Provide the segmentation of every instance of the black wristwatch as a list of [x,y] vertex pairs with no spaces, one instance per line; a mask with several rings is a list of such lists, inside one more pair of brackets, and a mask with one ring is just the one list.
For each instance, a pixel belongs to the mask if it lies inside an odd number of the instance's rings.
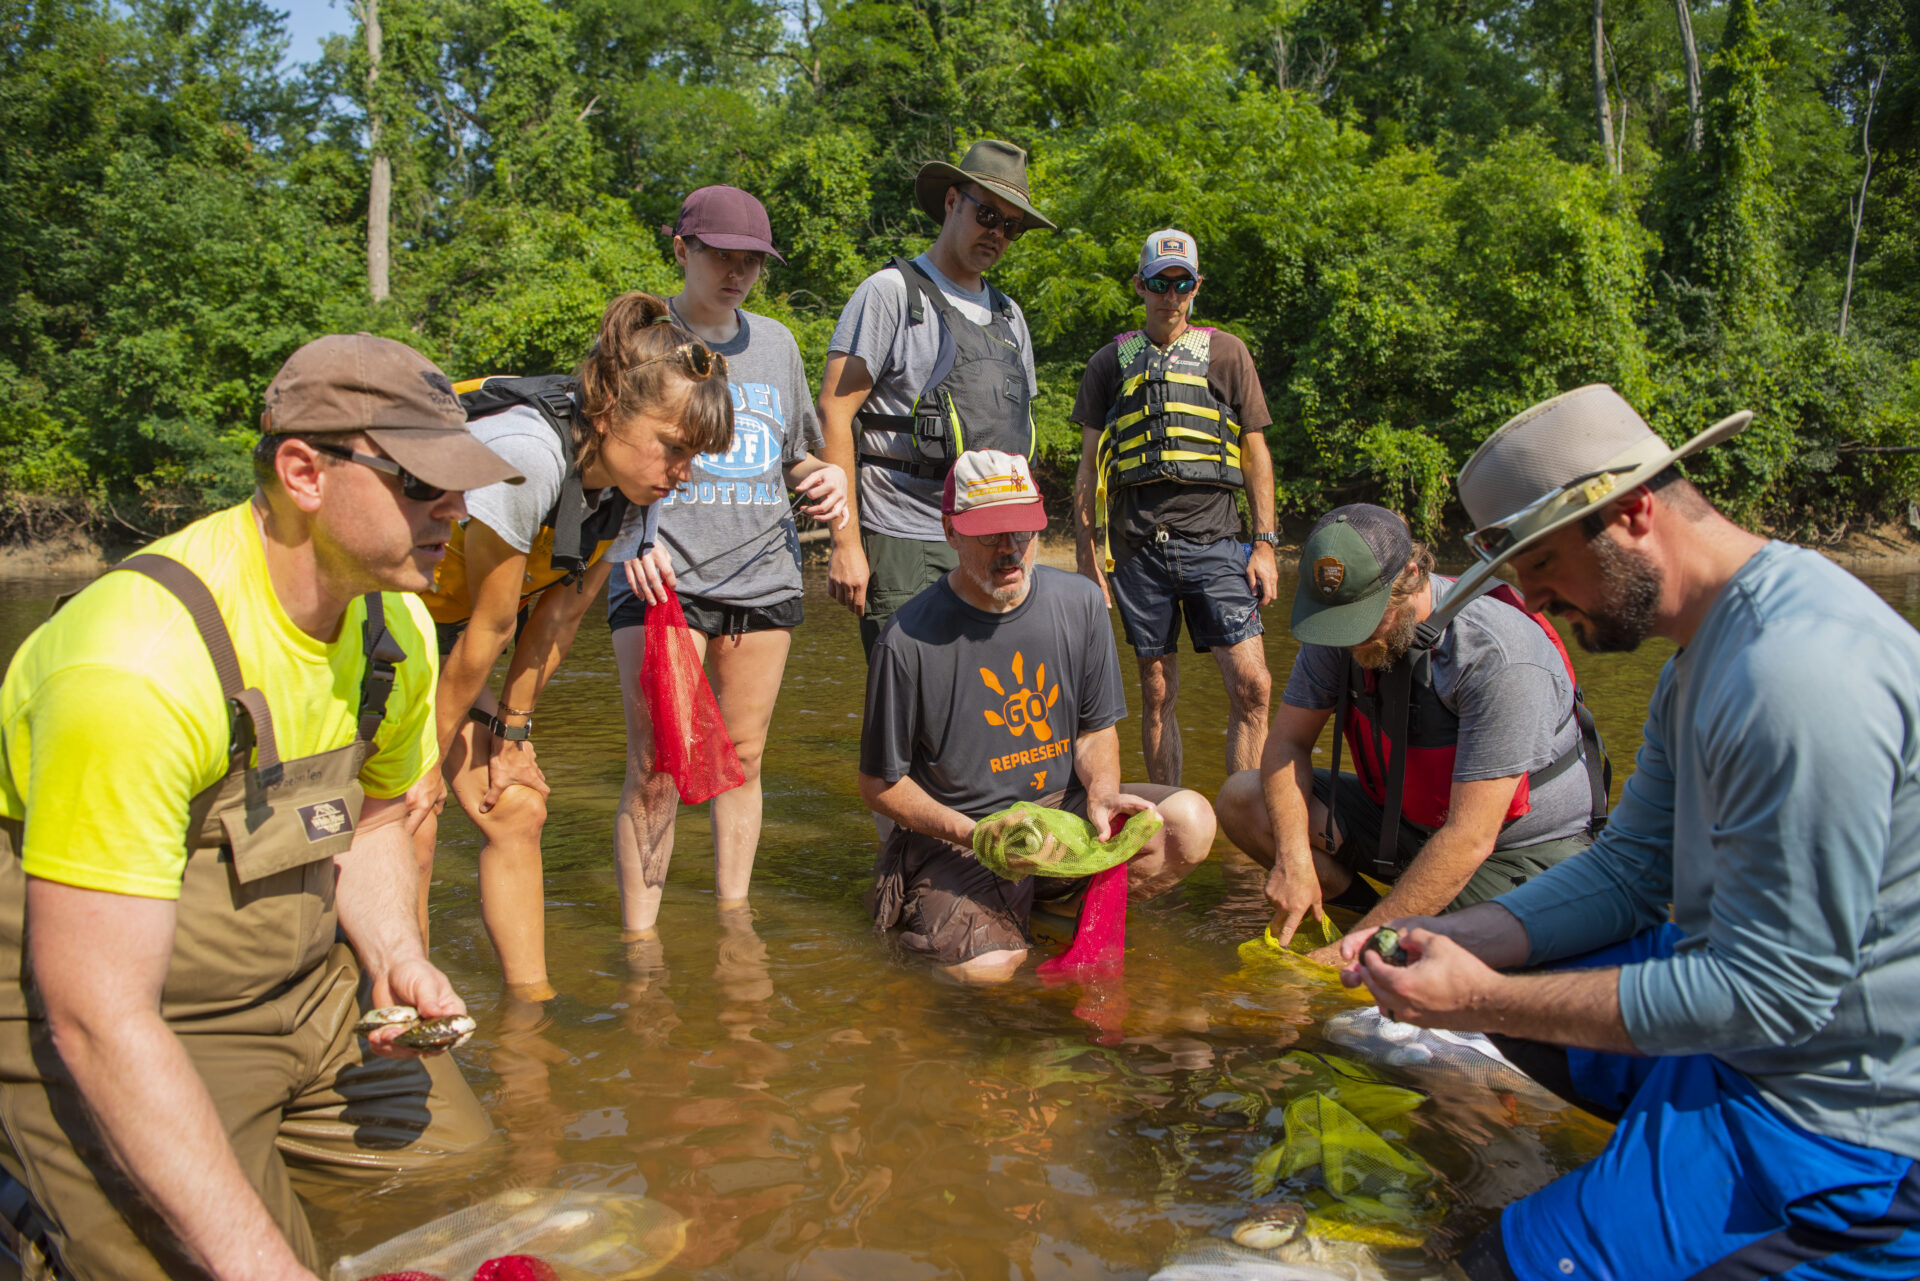
[[470,709],[469,717],[472,721],[488,728],[493,735],[502,740],[516,742],[530,739],[532,728],[532,721],[520,726],[508,726],[496,716],[477,708]]
[[1277,548],[1280,542],[1280,536],[1278,532],[1268,532],[1264,533],[1254,533],[1251,537],[1254,542],[1265,543],[1270,546]]

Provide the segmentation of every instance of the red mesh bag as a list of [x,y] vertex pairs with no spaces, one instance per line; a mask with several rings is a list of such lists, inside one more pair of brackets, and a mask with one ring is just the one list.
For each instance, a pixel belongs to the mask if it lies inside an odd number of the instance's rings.
[[523,1255],[510,1255],[485,1261],[475,1272],[472,1281],[559,1281],[559,1275],[553,1267],[540,1259]]
[[721,718],[676,594],[668,591],[664,604],[648,606],[645,622],[644,656],[639,682],[652,725],[654,771],[666,773],[674,780],[682,802],[695,805],[744,782],[743,768]]

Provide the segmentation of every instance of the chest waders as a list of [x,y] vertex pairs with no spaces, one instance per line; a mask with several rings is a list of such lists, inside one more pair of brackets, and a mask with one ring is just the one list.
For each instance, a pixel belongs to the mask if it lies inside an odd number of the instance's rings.
[[[188,808],[187,860],[178,901],[174,943],[161,996],[161,1014],[179,1034],[240,1032],[274,1036],[299,1026],[311,996],[302,980],[319,969],[335,944],[334,857],[351,847],[365,798],[358,774],[372,751],[404,653],[385,625],[382,597],[368,593],[361,641],[367,664],[362,677],[355,740],[340,748],[289,761],[281,759],[271,713],[262,691],[245,685],[232,640],[212,594],[193,571],[165,556],[143,553],[107,571],[141,573],[178,597],[208,648],[229,714],[229,767],[224,777],[192,798]],[[0,821],[0,1028],[44,1023],[45,1010],[26,970],[24,927],[26,878],[21,861],[22,821]],[[18,1181],[0,1172],[0,1243],[35,1256],[52,1254],[33,1247],[48,1227]],[[64,1071],[64,1065],[28,1048],[45,1034],[0,1036],[0,1081],[35,1082]],[[9,1124],[6,1145],[17,1152]]]
[[1109,492],[1155,481],[1238,489],[1246,485],[1241,464],[1241,428],[1230,407],[1214,396],[1209,379],[1212,328],[1189,328],[1164,348],[1157,347],[1142,330],[1117,336],[1121,382],[1097,445],[1095,518],[1108,572],[1116,568],[1110,545]]
[[1407,655],[1383,672],[1366,672],[1343,650],[1344,665],[1336,714],[1325,848],[1333,851],[1343,742],[1352,746],[1356,774],[1364,790],[1383,811],[1378,844],[1370,863],[1362,856],[1354,864],[1377,879],[1392,880],[1407,869],[1397,846],[1403,816],[1431,830],[1444,824],[1448,816],[1460,718],[1439,699],[1432,672],[1432,654],[1457,610],[1484,593],[1520,610],[1547,632],[1574,688],[1571,705],[1555,734],[1570,720],[1577,722],[1580,734],[1573,747],[1544,767],[1520,779],[1502,825],[1531,812],[1531,794],[1579,763],[1584,763],[1590,790],[1589,834],[1597,834],[1607,822],[1612,767],[1563,642],[1544,616],[1527,611],[1523,600],[1511,587],[1497,583],[1448,600],[1416,629],[1416,638]]
[[909,326],[927,323],[930,311],[940,330],[935,364],[910,414],[894,415],[861,409],[854,418],[861,430],[907,435],[911,445],[911,460],[863,450],[858,453],[859,465],[880,467],[923,480],[943,480],[961,452],[990,449],[1031,459],[1035,442],[1027,375],[1014,326],[1012,303],[994,286],[987,284],[992,318],[984,327],[962,316],[942,291],[917,265],[898,257],[889,264],[907,282]]

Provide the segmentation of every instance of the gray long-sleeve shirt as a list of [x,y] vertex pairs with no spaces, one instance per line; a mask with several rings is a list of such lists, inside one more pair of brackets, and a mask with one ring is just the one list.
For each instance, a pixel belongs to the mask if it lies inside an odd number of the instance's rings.
[[1689,646],[1671,659],[1657,684],[1634,773],[1596,845],[1498,899],[1526,927],[1536,967],[1622,940],[1666,919],[1668,902],[1685,939],[1672,958],[1622,968],[1618,989],[1626,1028],[1636,1048],[1651,1055],[1710,1053],[1750,1078],[1789,1120],[1818,1133],[1920,1159],[1920,635],[1857,579],[1810,551],[1771,542],[1742,568],[1719,595]]

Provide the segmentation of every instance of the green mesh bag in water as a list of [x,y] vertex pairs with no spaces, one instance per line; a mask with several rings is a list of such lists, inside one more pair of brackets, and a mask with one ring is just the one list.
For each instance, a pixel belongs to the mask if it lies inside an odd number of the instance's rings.
[[1336,1101],[1315,1090],[1289,1103],[1284,1113],[1286,1138],[1256,1159],[1252,1171],[1258,1185],[1270,1188],[1273,1183],[1319,1165],[1326,1193],[1338,1203],[1318,1211],[1326,1217],[1351,1221],[1410,1224],[1432,1217],[1438,1206],[1428,1190],[1435,1176],[1422,1160],[1394,1146]]
[[1281,1062],[1300,1074],[1287,1082],[1289,1096],[1298,1098],[1310,1093],[1317,1093],[1339,1104],[1365,1124],[1378,1129],[1394,1118],[1418,1107],[1429,1097],[1422,1091],[1388,1083],[1366,1066],[1336,1054],[1294,1050],[1283,1056]]
[[1072,813],[1019,801],[1012,806],[976,822],[971,843],[980,862],[1001,877],[1014,881],[1032,875],[1068,878],[1088,876],[1131,859],[1164,825],[1159,816],[1147,810],[1133,814],[1118,834],[1102,842],[1088,821]]

